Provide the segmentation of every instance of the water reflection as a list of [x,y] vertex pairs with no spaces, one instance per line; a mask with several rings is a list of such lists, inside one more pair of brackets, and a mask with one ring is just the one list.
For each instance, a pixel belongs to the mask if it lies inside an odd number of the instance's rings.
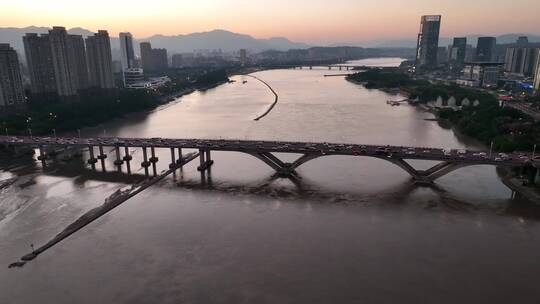
[[[211,154],[215,164],[201,183],[201,174],[192,163],[177,174],[148,189],[21,270],[0,272],[0,303],[35,302],[73,303],[77,302],[254,303],[409,302],[458,303],[484,301],[489,294],[493,303],[507,303],[509,289],[513,301],[523,303],[536,299],[540,268],[536,253],[540,251],[539,207],[519,199],[509,200],[510,192],[500,181],[495,168],[487,166],[464,168],[445,177],[432,187],[417,187],[401,169],[382,161],[367,158],[327,157],[311,161],[299,168],[300,180],[277,179],[272,169],[250,155],[223,152]],[[280,93],[280,101],[270,115],[256,123],[252,119],[267,108],[274,98],[266,87],[256,82],[228,84],[204,93],[194,93],[149,113],[134,115],[83,131],[83,135],[102,135],[105,128],[108,135],[125,137],[220,138],[316,141],[478,148],[476,143],[467,141],[439,125],[432,114],[408,106],[388,107],[385,101],[393,96],[374,90],[367,90],[337,77],[324,78],[324,70],[278,71],[256,73]],[[29,244],[45,242],[87,211],[99,205],[113,192],[146,177],[140,166],[141,150],[129,149],[133,158],[132,175],[116,171],[112,155],[106,160],[107,171],[83,169],[85,158],[66,163],[51,161],[46,169],[27,158],[2,164],[12,173],[1,178],[19,178],[0,192],[0,232],[0,264],[6,266],[28,251]],[[170,150],[157,150],[158,171],[167,169]],[[278,155],[283,161],[291,161],[295,155]],[[413,162],[416,167],[427,166],[431,163]],[[381,64],[383,59],[362,64]]]

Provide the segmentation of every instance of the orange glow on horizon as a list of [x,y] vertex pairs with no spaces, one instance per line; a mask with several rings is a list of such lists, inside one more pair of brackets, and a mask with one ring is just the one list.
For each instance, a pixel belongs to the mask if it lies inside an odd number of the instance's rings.
[[95,31],[106,28],[114,37],[121,31],[129,31],[141,39],[155,34],[174,35],[220,29],[251,35],[258,38],[286,37],[292,40],[310,43],[358,42],[380,39],[415,39],[421,14],[443,14],[441,35],[448,37],[471,34],[540,33],[540,1],[526,0],[516,0],[509,2],[486,0],[469,1],[457,0],[443,4],[428,0],[399,1],[395,0],[309,0],[287,1],[283,0],[263,1],[231,0],[199,0],[195,3],[186,1],[162,0],[147,1],[135,0],[127,1],[123,0],[115,1],[95,0],[91,2],[76,0],[41,1],[37,0],[19,0],[2,6],[0,27],[14,27],[63,25],[69,28],[80,27]]

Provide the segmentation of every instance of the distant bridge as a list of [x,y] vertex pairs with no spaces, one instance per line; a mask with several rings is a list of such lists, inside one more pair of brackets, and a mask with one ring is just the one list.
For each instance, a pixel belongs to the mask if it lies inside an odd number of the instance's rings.
[[[436,148],[329,143],[239,140],[179,139],[149,138],[112,138],[24,137],[0,136],[0,145],[39,149],[38,159],[45,165],[51,155],[50,151],[61,149],[78,151],[88,148],[88,163],[95,170],[99,161],[104,171],[108,155],[103,150],[107,147],[113,148],[114,165],[120,170],[125,166],[127,172],[131,173],[132,157],[129,153],[129,148],[140,148],[143,153],[141,166],[144,170],[147,177],[151,175],[149,170],[151,166],[153,176],[157,176],[156,164],[160,161],[156,155],[156,149],[169,149],[171,157],[169,168],[181,167],[198,158],[199,162],[198,170],[202,172],[208,171],[213,164],[211,157],[211,151],[227,151],[244,153],[259,159],[273,169],[279,177],[301,178],[296,170],[302,165],[317,158],[333,155],[376,158],[392,163],[407,172],[417,183],[431,183],[445,175],[464,167],[482,165],[513,167],[536,166],[533,156],[522,153],[500,154],[474,151],[456,150],[447,150]],[[407,160],[417,160],[438,161],[438,164],[426,170],[420,170],[413,167]],[[301,155],[294,162],[285,162],[278,158],[274,153],[287,153]],[[188,157],[183,157],[183,149],[193,149],[197,151]]]

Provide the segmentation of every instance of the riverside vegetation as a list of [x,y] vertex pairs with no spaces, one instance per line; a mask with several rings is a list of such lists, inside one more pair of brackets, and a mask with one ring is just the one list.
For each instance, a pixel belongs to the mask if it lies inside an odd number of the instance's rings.
[[460,133],[476,139],[487,145],[493,143],[496,150],[504,152],[517,151],[530,151],[536,143],[540,142],[540,124],[517,110],[500,106],[499,102],[495,96],[487,92],[469,88],[465,88],[455,85],[433,84],[427,81],[415,79],[397,69],[379,69],[356,73],[348,77],[350,81],[363,84],[367,89],[399,89],[410,96],[409,98],[423,104],[433,101],[440,97],[447,101],[451,96],[460,101],[466,98],[471,101],[478,100],[479,104],[475,106],[463,106],[458,109],[444,108],[436,111],[437,117],[451,122]]
[[120,89],[106,90],[98,90],[87,92],[81,95],[78,101],[70,102],[43,102],[39,100],[31,101],[24,110],[19,111],[15,114],[4,116],[0,121],[3,132],[12,135],[29,135],[29,128],[33,135],[50,135],[54,132],[72,132],[81,128],[93,126],[131,113],[150,110],[166,102],[165,96],[179,92],[186,92],[190,90],[203,89],[228,81],[228,70],[221,69],[211,71],[189,71],[186,75],[173,75],[171,82],[165,86],[153,91]]

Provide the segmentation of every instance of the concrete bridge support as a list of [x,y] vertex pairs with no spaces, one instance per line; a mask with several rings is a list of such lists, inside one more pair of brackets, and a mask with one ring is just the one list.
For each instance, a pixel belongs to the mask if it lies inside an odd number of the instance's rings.
[[170,148],[171,156],[171,162],[169,166],[169,169],[174,169],[173,174],[173,179],[176,180],[176,173],[177,161],[175,157],[175,148]]
[[92,170],[96,170],[96,164],[98,160],[95,158],[94,151],[94,147],[92,146],[90,146],[88,147],[89,151],[89,157],[90,157],[87,162],[91,166]]
[[157,169],[156,165],[159,160],[159,159],[155,154],[155,148],[153,147],[151,147],[151,156],[150,160],[149,160],[152,165],[153,172],[153,176],[156,177],[157,175]]
[[148,168],[149,168],[151,164],[148,160],[147,148],[145,147],[142,148],[143,154],[143,161],[141,164],[145,171],[145,176],[148,177],[149,177],[149,172]]
[[259,153],[254,152],[250,153],[247,153],[261,160],[276,171],[276,173],[279,177],[288,178],[295,178],[300,179],[299,175],[296,171],[297,168],[303,164],[309,161],[322,156],[321,154],[305,154],[293,162],[289,163],[284,162],[271,153]]
[[127,146],[124,147],[125,151],[125,157],[124,155],[123,159],[126,163],[126,167],[128,175],[129,174],[131,174],[131,170],[130,163],[133,158],[129,153],[129,147]]
[[403,159],[387,158],[380,158],[390,162],[398,166],[404,170],[411,175],[416,182],[422,184],[432,184],[436,180],[456,170],[471,165],[466,163],[442,162],[432,167],[427,170],[418,170],[413,167]]
[[106,160],[107,156],[108,155],[104,154],[103,147],[102,145],[99,145],[99,153],[100,153],[97,158],[101,161],[102,170],[105,171],[106,171],[105,162],[105,158]]
[[201,172],[209,171],[214,162],[211,158],[211,154],[210,150],[208,150],[200,149],[199,152],[200,166],[196,169]]
[[120,148],[119,146],[115,146],[116,161],[115,159],[114,163],[115,167],[116,165],[119,172],[120,171],[122,170],[123,161],[124,162],[121,157],[120,152]]
[[184,164],[182,164],[183,162],[183,155],[182,148],[178,148],[178,157],[177,164],[181,165],[180,166],[180,172],[184,171],[183,170]]

